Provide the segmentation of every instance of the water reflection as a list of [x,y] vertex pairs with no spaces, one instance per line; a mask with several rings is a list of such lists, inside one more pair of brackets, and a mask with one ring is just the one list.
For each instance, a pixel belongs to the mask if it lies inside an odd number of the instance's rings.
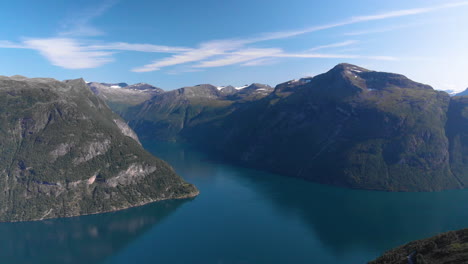
[[0,223],[0,258],[2,263],[98,263],[102,261],[107,257],[113,255],[139,236],[162,221],[188,200],[176,200],[172,201],[164,201],[126,210],[104,214],[62,219],[57,219],[35,222],[11,223]]
[[[188,178],[194,175],[205,177],[212,175],[229,175],[234,181],[263,196],[267,202],[277,210],[277,215],[293,215],[299,218],[304,225],[308,226],[324,246],[336,256],[341,256],[353,254],[357,251],[366,252],[374,257],[389,249],[416,239],[428,237],[446,231],[464,228],[468,227],[468,204],[464,202],[468,200],[468,190],[463,190],[428,193],[397,193],[353,190],[311,183],[298,179],[291,178],[239,167],[225,165],[214,160],[208,156],[183,145],[160,143],[156,146],[146,141],[146,146],[152,151],[172,164],[180,174]],[[205,181],[193,178],[196,184]]]
[[358,248],[372,251],[381,252],[410,241],[434,235],[441,232],[468,227],[468,203],[459,202],[468,200],[468,191],[451,191],[436,193],[392,193],[344,189],[304,182],[296,179],[283,179],[277,176],[265,173],[257,172],[255,177],[249,177],[253,173],[239,173],[238,177],[244,177],[253,186],[270,200],[282,214],[291,213],[298,215],[314,232],[325,246],[331,249],[337,255],[343,255],[351,252]]

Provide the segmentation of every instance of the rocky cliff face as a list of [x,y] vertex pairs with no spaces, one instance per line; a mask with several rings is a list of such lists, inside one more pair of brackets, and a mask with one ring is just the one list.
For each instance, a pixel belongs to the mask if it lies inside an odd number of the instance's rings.
[[141,147],[135,134],[120,117],[113,113],[101,99],[95,96],[81,79],[62,82],[51,79],[29,79],[22,77],[0,77],[0,152],[0,221],[21,221],[91,214],[117,210],[165,199],[182,198],[195,196],[198,192],[194,186],[183,181],[168,164],[152,156]]
[[408,244],[387,252],[384,255],[373,261],[369,262],[369,264],[449,264],[468,263],[468,229],[450,232],[438,235],[434,237],[409,243]]

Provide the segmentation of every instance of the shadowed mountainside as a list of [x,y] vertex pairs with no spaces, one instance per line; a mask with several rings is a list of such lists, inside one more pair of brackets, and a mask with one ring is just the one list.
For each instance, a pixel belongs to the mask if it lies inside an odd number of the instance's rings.
[[457,264],[468,263],[468,229],[464,229],[462,230],[449,232],[441,234],[431,238],[415,241],[385,253],[384,255],[373,261],[369,262],[369,264],[445,264]]

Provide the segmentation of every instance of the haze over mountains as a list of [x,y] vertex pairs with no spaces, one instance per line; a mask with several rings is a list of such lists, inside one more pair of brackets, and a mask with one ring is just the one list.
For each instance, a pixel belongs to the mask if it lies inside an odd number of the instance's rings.
[[208,84],[183,88],[158,94],[141,104],[130,106],[122,115],[141,137],[162,140],[185,141],[233,162],[290,176],[299,177],[322,183],[354,188],[393,191],[430,191],[465,188],[468,181],[467,161],[463,157],[467,152],[467,132],[464,128],[466,101],[457,97],[450,98],[447,93],[435,90],[431,87],[410,80],[403,75],[373,71],[349,64],[339,64],[328,72],[320,75],[282,83],[273,88],[257,84],[241,89],[230,87],[219,88]]
[[465,91],[455,94],[455,96],[464,96],[468,95],[468,87]]

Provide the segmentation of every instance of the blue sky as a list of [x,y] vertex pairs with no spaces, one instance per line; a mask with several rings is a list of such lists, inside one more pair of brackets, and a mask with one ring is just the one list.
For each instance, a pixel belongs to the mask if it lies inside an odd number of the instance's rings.
[[432,85],[436,89],[464,90],[468,85],[468,1],[458,0],[400,0],[386,1],[356,0],[352,1],[336,0],[324,1],[302,0],[275,1],[269,0],[247,0],[225,1],[216,0],[140,1],[136,0],[32,1],[17,0],[0,3],[0,75],[24,75],[30,77],[52,77],[60,80],[83,77],[87,81],[136,83],[146,82],[167,90],[203,83],[218,85],[240,85],[256,82],[274,85],[291,79],[315,75],[326,71],[342,61],[375,70],[401,73],[416,81]]

